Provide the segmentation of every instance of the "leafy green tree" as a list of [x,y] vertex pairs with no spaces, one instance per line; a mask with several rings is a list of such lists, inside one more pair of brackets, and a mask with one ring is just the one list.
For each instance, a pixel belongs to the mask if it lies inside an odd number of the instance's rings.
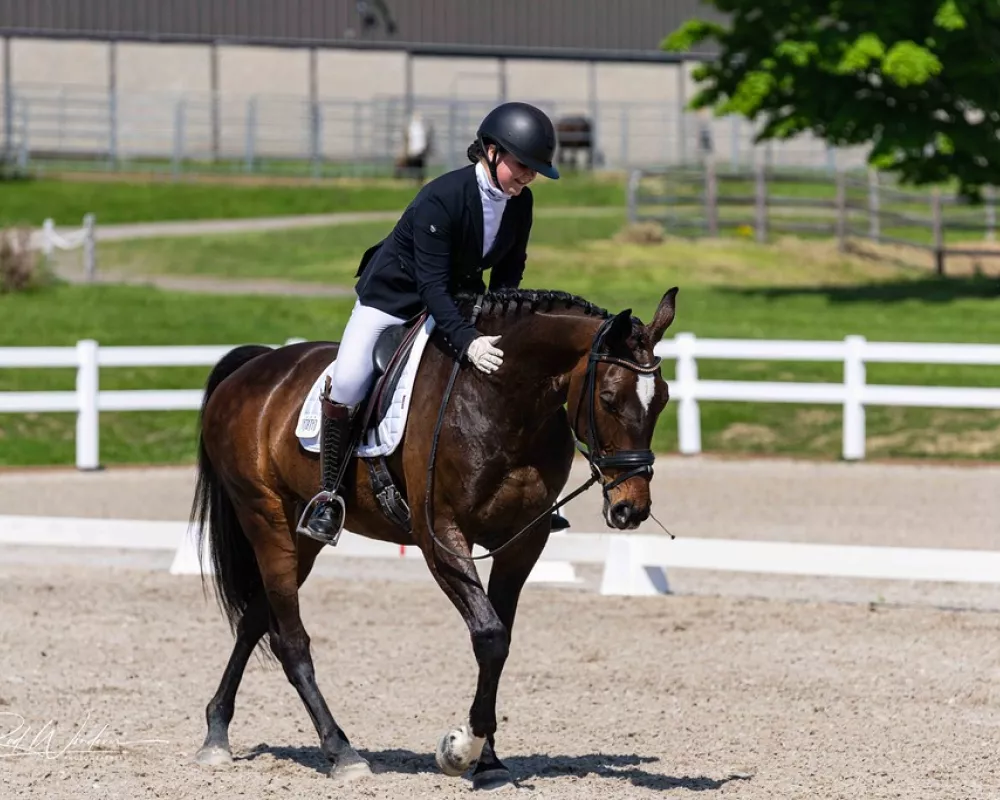
[[924,184],[957,180],[961,193],[977,198],[982,185],[1000,185],[1000,0],[705,0],[730,17],[729,25],[696,19],[687,22],[663,41],[664,50],[685,51],[705,41],[719,44],[719,58],[699,66],[693,75],[700,88],[690,104],[694,108],[712,108],[719,114],[736,113],[761,123],[758,141],[787,138],[809,131],[834,146],[871,145],[870,164],[897,175],[903,183]]

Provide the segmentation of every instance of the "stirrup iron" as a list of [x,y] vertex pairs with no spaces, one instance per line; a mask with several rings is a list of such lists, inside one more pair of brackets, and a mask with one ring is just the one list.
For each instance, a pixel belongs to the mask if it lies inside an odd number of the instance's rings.
[[[346,507],[343,499],[337,493],[326,491],[321,491],[308,502],[297,523],[296,532],[307,537],[331,546],[336,546],[342,533],[346,516]],[[339,514],[339,521],[334,532],[325,535],[308,528],[306,524],[316,506],[321,503],[325,503],[331,506],[331,514]]]

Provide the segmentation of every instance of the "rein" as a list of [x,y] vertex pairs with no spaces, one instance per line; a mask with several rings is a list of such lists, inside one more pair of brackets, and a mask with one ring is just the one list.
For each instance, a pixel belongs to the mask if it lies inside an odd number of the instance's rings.
[[[650,364],[642,364],[613,356],[601,350],[613,318],[609,318],[602,324],[594,338],[588,362],[584,384],[582,402],[589,396],[589,412],[586,444],[580,442],[573,428],[574,441],[577,449],[587,458],[592,475],[574,491],[545,510],[500,546],[480,556],[467,555],[448,548],[435,534],[432,514],[434,470],[439,439],[447,407],[460,367],[460,361],[456,359],[445,390],[434,430],[428,464],[425,499],[425,520],[431,537],[435,544],[448,554],[467,561],[476,561],[496,556],[517,542],[539,522],[587,490],[600,481],[606,506],[610,502],[609,491],[629,479],[647,472],[651,477],[655,454],[650,450],[624,450],[611,454],[600,455],[596,451],[600,450],[596,426],[596,413],[594,395],[596,388],[596,369],[599,362],[613,363],[641,374],[654,374],[659,367],[661,359],[656,356]],[[602,468],[631,469],[609,482],[605,481]],[[470,321],[474,326],[482,309],[483,295],[478,296]],[[581,410],[578,403],[577,420]]]

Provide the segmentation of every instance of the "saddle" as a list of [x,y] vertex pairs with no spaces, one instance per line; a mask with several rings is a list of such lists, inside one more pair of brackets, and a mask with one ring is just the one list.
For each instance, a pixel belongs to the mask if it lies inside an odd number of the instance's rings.
[[[365,400],[357,421],[358,435],[371,429],[377,441],[379,424],[388,412],[394,394],[418,333],[429,314],[425,311],[402,324],[388,327],[379,335],[372,353],[374,371],[376,379]],[[384,456],[362,459],[367,463],[375,496],[384,514],[406,530],[410,530],[410,511],[402,493],[397,488]]]
[[365,431],[373,428],[377,436],[377,426],[387,413],[397,386],[412,349],[415,337],[429,314],[425,311],[402,324],[388,327],[379,336],[373,349],[372,355],[375,380],[363,403],[362,410],[359,420],[360,430]]

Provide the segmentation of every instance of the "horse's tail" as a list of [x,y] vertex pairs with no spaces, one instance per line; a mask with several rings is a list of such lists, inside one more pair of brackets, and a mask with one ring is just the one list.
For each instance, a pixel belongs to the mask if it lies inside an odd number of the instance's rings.
[[222,381],[248,362],[272,349],[261,345],[244,345],[236,348],[225,355],[212,370],[207,381],[199,419],[198,460],[198,474],[190,521],[197,524],[197,539],[199,562],[203,570],[202,557],[205,534],[209,534],[215,592],[220,606],[233,630],[241,618],[249,601],[262,587],[262,581],[254,553],[240,525],[232,502],[220,480],[206,450],[203,423],[205,407]]

